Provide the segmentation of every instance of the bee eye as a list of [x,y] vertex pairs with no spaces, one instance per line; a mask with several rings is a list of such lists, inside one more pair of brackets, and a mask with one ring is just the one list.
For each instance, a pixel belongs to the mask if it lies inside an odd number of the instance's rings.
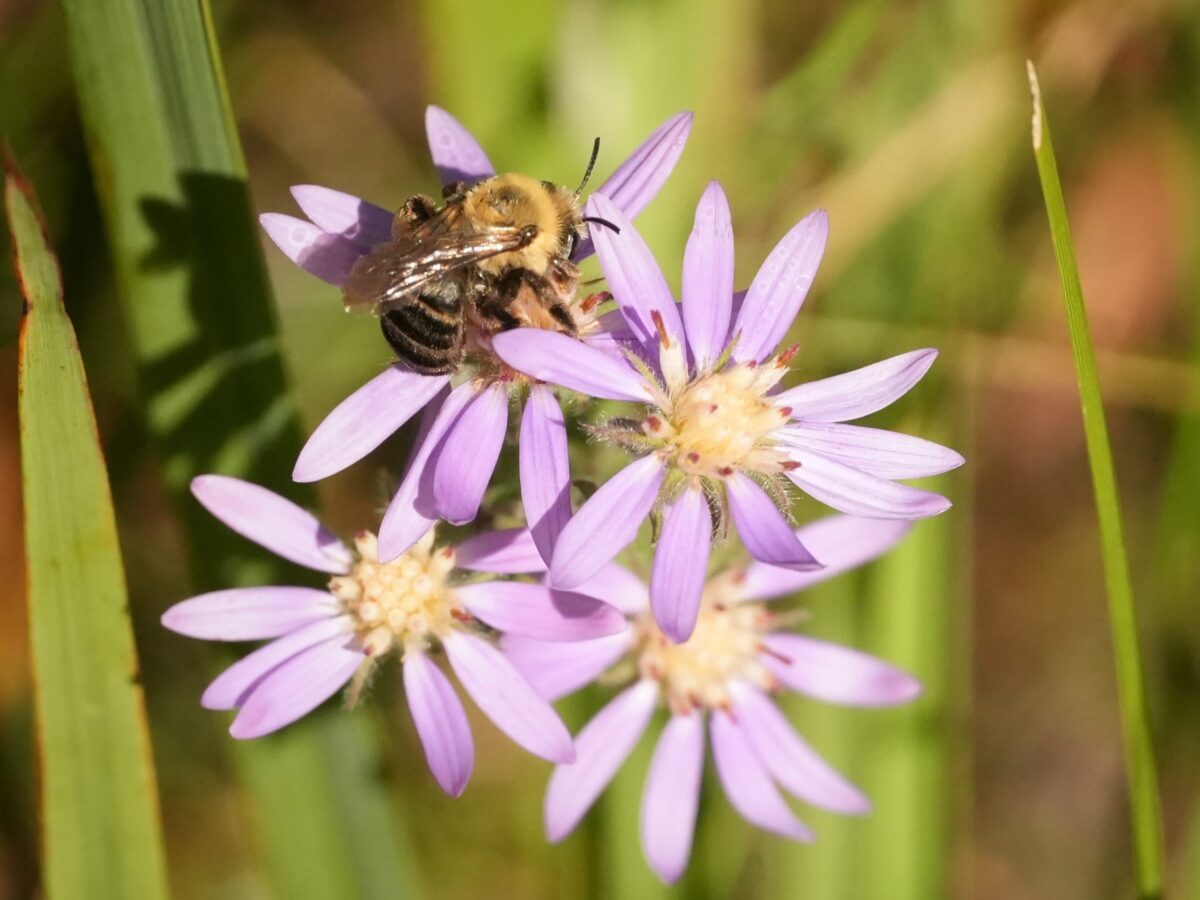
[[579,237],[577,231],[571,230],[568,234],[568,247],[566,257],[570,258],[574,253],[577,248],[579,241]]

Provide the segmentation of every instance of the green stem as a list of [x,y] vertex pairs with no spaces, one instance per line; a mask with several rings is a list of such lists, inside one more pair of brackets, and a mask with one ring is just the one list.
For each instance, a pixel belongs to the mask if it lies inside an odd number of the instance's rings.
[[1163,896],[1164,850],[1156,771],[1131,583],[1122,525],[1119,497],[1106,425],[1093,346],[1090,338],[1083,294],[1046,115],[1035,70],[1030,61],[1028,70],[1033,100],[1033,146],[1063,288],[1073,354],[1076,365],[1088,454],[1096,502],[1116,669],[1128,783],[1138,895],[1145,900]]

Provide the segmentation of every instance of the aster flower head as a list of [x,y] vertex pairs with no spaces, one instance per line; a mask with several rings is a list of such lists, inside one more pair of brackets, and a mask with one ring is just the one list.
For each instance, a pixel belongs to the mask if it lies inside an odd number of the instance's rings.
[[944,497],[893,481],[942,473],[964,462],[956,452],[916,437],[842,423],[885,408],[913,387],[933,363],[936,350],[917,350],[849,373],[779,391],[797,348],[778,349],[808,293],[827,242],[826,213],[817,210],[793,227],[770,253],[738,305],[733,294],[734,250],[729,206],[721,187],[714,181],[701,198],[685,253],[681,305],[677,305],[651,252],[631,223],[603,195],[590,198],[587,213],[609,219],[620,229],[594,235],[602,268],[631,336],[624,358],[583,345],[561,334],[523,330],[497,335],[494,348],[509,364],[537,378],[596,397],[642,404],[641,414],[597,427],[595,433],[629,448],[640,457],[603,485],[562,529],[551,556],[551,579],[560,588],[582,584],[633,540],[642,521],[658,508],[663,516],[651,581],[651,602],[658,624],[673,641],[686,640],[696,622],[713,533],[723,534],[731,521],[752,557],[765,563],[803,571],[818,568],[824,562],[797,538],[789,523],[791,495],[796,488],[846,514],[908,520],[941,513],[951,505]]
[[[407,550],[439,518],[461,525],[474,519],[497,462],[508,424],[510,398],[527,385],[531,387],[520,430],[522,493],[527,516],[539,546],[547,555],[558,530],[570,514],[565,493],[569,480],[562,414],[552,393],[534,385],[492,353],[490,333],[473,333],[468,340],[468,357],[459,382],[451,391],[451,375],[420,375],[397,361],[337,406],[316,429],[299,456],[292,476],[299,482],[313,482],[335,474],[366,456],[418,412],[425,410],[421,441],[380,528],[379,551],[382,559],[391,560]],[[343,286],[358,259],[391,236],[393,213],[349,194],[313,185],[301,185],[291,191],[308,220],[272,213],[259,218],[268,235],[298,266],[335,286]],[[637,215],[659,191],[681,154],[691,126],[691,113],[680,113],[663,124],[595,191],[630,218]],[[426,112],[426,129],[433,162],[444,184],[475,182],[495,174],[495,169],[477,140],[450,114],[432,105]],[[592,347],[611,345],[610,323],[594,316],[595,297],[578,299],[569,307],[578,335]],[[592,253],[591,242],[585,240],[573,254],[576,261]]]
[[545,797],[545,827],[550,841],[560,841],[573,831],[647,731],[659,705],[669,712],[656,746],[642,796],[640,830],[643,851],[653,871],[666,882],[676,881],[687,868],[699,803],[707,730],[718,779],[730,802],[750,824],[797,841],[812,841],[812,831],[797,818],[783,795],[838,813],[860,815],[870,811],[869,800],[798,735],[771,698],[785,688],[833,704],[870,707],[907,703],[920,693],[919,683],[909,674],[859,651],[783,630],[789,616],[774,613],[769,603],[871,560],[894,546],[911,529],[911,522],[834,516],[800,528],[796,537],[827,561],[821,571],[799,572],[758,562],[718,574],[705,584],[697,623],[689,641],[673,644],[657,625],[648,607],[648,589],[630,573],[611,563],[581,589],[621,607],[632,623],[628,632],[569,646],[509,635],[502,640],[506,654],[542,694],[552,701],[601,678],[603,684],[616,683],[622,674],[633,680],[576,735],[576,763],[555,768]]
[[238,710],[230,730],[234,738],[257,738],[297,721],[349,683],[352,704],[379,661],[392,649],[401,656],[408,705],[433,776],[447,793],[457,796],[464,789],[473,767],[473,741],[461,701],[430,654],[444,650],[452,671],[483,713],[518,745],[543,758],[562,763],[574,759],[572,740],[561,720],[492,643],[484,627],[555,641],[584,640],[625,630],[626,622],[617,610],[587,596],[551,591],[542,584],[485,578],[545,569],[526,529],[483,533],[455,546],[436,546],[431,528],[408,551],[389,563],[379,560],[375,535],[361,531],[347,547],[306,511],[266,489],[234,478],[206,475],[192,481],[196,499],[230,528],[287,560],[330,576],[326,590],[295,586],[246,587],[208,593],[175,604],[162,617],[163,626],[190,637],[226,641],[270,640],[223,672],[204,692],[201,703],[207,708]]

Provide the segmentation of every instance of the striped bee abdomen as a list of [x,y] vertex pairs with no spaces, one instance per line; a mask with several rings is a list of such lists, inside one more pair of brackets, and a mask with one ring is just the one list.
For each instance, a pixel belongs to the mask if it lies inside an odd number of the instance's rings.
[[445,282],[421,293],[411,302],[385,313],[380,319],[384,336],[399,358],[422,374],[444,374],[454,371],[463,359],[463,304],[461,287],[454,282]]

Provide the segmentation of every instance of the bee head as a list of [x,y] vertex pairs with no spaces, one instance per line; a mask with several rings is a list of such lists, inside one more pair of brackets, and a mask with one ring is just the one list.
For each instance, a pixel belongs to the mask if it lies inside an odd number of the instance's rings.
[[514,267],[526,268],[543,275],[552,258],[568,258],[579,240],[587,234],[578,200],[570,190],[522,174],[510,173],[488,179],[473,187],[464,201],[467,218],[481,228],[498,227],[536,228],[536,238],[521,250],[495,257],[483,266],[498,271]]

